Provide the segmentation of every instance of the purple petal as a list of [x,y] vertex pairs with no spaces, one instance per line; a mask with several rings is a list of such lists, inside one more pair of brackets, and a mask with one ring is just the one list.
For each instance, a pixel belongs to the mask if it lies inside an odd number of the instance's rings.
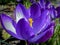
[[29,16],[29,15],[26,8],[21,4],[18,4],[16,7],[15,13],[16,17],[16,22],[17,22],[21,19],[26,17],[28,20]]
[[49,8],[50,4],[51,4],[49,0],[44,1],[47,2],[45,4],[45,8]]
[[51,23],[47,29],[39,34],[40,35],[37,35],[33,38],[29,39],[29,42],[36,42],[34,43],[44,42],[48,40],[53,34],[54,30],[54,25],[55,27],[54,23]]
[[21,32],[20,33],[25,40],[26,38],[26,40],[34,36],[34,34],[31,27],[30,28],[30,24],[28,22],[28,20],[27,22],[24,18],[20,20],[19,21],[17,25],[17,28],[20,30],[17,32]]
[[33,20],[33,24],[32,28],[33,26],[33,31],[35,34],[39,33],[45,29],[46,27],[47,29],[47,26],[51,23],[51,19],[49,13],[48,9],[47,11],[46,9],[39,18]]
[[52,4],[50,7],[50,14],[52,18],[56,18],[57,14],[56,13],[55,8]]
[[31,18],[34,18],[32,19],[37,18],[41,15],[40,6],[38,3],[33,3],[30,8]]
[[41,8],[45,8],[45,1],[44,0],[40,0],[40,4]]
[[1,22],[2,26],[8,33],[14,37],[18,38],[19,39],[23,39],[20,37],[18,37],[17,33],[16,30],[17,32],[16,28],[16,24],[14,20],[5,14],[2,14],[1,17]]
[[46,9],[44,8],[49,8],[50,4],[51,4],[50,1],[51,0],[40,0],[40,3],[39,3],[41,7],[41,8]]
[[57,18],[60,18],[60,6],[56,8],[57,14]]

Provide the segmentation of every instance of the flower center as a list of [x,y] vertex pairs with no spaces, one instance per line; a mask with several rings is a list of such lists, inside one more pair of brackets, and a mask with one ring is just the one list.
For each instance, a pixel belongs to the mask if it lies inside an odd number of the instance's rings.
[[29,22],[31,27],[32,27],[33,19],[31,18],[29,18]]

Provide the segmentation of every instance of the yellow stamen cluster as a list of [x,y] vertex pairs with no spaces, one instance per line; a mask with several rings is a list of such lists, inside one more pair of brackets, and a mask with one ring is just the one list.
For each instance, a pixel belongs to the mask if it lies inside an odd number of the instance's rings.
[[33,20],[31,19],[33,18],[29,18],[29,22],[31,27],[32,27]]

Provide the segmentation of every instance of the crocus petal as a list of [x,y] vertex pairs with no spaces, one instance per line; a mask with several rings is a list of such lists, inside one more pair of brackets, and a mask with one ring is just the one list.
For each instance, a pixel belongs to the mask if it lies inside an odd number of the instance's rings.
[[42,31],[46,28],[47,28],[47,26],[51,23],[51,19],[49,13],[48,9],[47,11],[46,9],[39,18],[33,20],[33,27],[32,25],[33,29],[33,32],[36,34]]
[[57,18],[60,18],[60,6],[56,8],[57,14]]
[[44,0],[40,0],[40,4],[41,8],[45,8],[45,1]]
[[54,23],[51,23],[47,29],[39,34],[40,35],[37,35],[33,38],[29,39],[29,42],[36,42],[34,43],[44,42],[48,40],[53,34],[54,30],[54,25],[55,27]]
[[26,17],[28,20],[29,16],[29,15],[26,8],[21,4],[18,4],[16,7],[15,13],[16,17],[16,22],[17,22],[21,19]]
[[48,0],[44,1],[47,2],[45,4],[45,8],[49,8],[50,4],[50,1]]
[[37,3],[33,3],[30,8],[30,12],[31,16],[30,17],[34,19],[35,18],[39,17],[41,13],[40,10],[40,5]]
[[54,18],[52,19],[56,18],[57,14],[56,13],[55,8],[52,4],[50,7],[50,12],[51,18]]
[[1,20],[2,26],[6,31],[14,37],[18,38],[19,39],[23,40],[23,39],[20,35],[20,37],[16,34],[18,34],[16,28],[16,24],[14,20],[5,14],[2,14],[1,16]]
[[18,26],[19,31],[23,38],[27,40],[28,39],[32,37],[33,37],[34,33],[33,33],[32,29],[29,24],[28,21],[27,22],[24,18],[20,20],[19,21],[17,24],[17,28]]

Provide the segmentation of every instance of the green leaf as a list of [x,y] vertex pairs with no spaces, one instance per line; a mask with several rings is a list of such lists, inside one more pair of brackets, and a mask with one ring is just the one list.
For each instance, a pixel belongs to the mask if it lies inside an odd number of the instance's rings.
[[8,40],[6,39],[10,38],[10,36],[4,29],[2,32],[2,36],[4,40]]

